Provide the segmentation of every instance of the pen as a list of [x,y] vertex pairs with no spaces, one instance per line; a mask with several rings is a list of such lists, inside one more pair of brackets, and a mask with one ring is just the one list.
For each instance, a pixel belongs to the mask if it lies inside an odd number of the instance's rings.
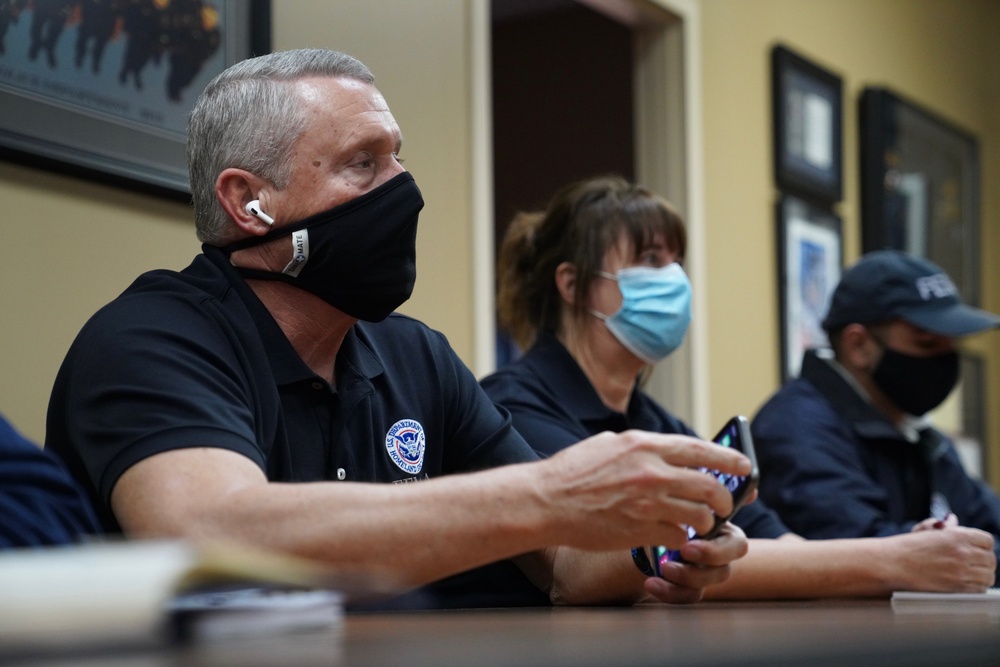
[[950,511],[950,506],[945,496],[938,492],[934,492],[931,497],[930,510],[930,516],[936,520],[934,528],[944,528],[947,524],[948,519],[954,514]]

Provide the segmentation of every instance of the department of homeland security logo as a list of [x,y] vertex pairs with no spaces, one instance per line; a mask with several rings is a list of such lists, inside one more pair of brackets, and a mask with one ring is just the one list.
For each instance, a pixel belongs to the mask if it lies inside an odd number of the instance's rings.
[[387,433],[385,443],[388,454],[395,464],[403,471],[412,474],[418,474],[422,468],[426,442],[424,430],[421,424],[415,420],[403,419],[395,423]]

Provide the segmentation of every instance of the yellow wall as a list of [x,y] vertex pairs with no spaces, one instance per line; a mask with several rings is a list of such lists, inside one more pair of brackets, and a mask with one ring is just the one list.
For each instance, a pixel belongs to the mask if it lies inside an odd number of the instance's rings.
[[[1000,4],[989,0],[705,0],[701,3],[703,62],[706,210],[711,421],[718,424],[734,412],[753,412],[778,386],[779,361],[774,204],[776,192],[773,182],[769,50],[777,40],[843,77],[845,98],[844,153],[844,198],[838,210],[844,221],[845,259],[852,263],[860,252],[857,100],[864,86],[885,85],[938,113],[978,136],[982,155],[982,290],[984,307],[1000,312],[1000,268],[997,264],[1000,229],[1000,111],[1000,47],[995,33],[1000,24]],[[993,332],[971,339],[971,346],[990,354],[988,405],[995,405],[1000,393],[1000,334]],[[989,411],[993,471],[1000,471],[1000,411]]]
[[[777,39],[845,77],[845,197],[839,211],[844,218],[846,258],[854,259],[859,251],[856,99],[863,85],[886,84],[978,134],[982,148],[984,305],[1000,311],[1000,266],[993,262],[1000,237],[1000,190],[991,187],[1000,174],[1000,74],[991,73],[989,64],[1000,64],[1000,43],[991,33],[1000,23],[1000,4],[986,0],[705,0],[701,5],[707,261],[708,347],[711,423],[721,423],[733,412],[751,413],[778,385],[777,315],[771,150],[769,48]],[[404,132],[404,156],[427,200],[419,231],[417,289],[404,309],[445,332],[461,356],[471,364],[473,351],[471,153],[469,24],[474,0],[340,0],[328,3],[273,2],[273,47],[279,49],[315,46],[343,49],[368,63]],[[5,239],[0,245],[0,295],[4,340],[0,350],[0,409],[31,438],[42,441],[48,391],[65,350],[88,315],[119,293],[141,270],[184,267],[198,250],[187,206],[114,188],[0,162],[0,200],[3,204]],[[991,354],[991,404],[1000,396],[1000,334],[986,334],[973,342]],[[1000,410],[989,422],[994,442],[1000,435]],[[992,469],[1000,470],[1000,451]]]
[[473,338],[472,285],[471,125],[468,96],[471,76],[468,37],[469,9],[467,0],[340,0],[328,3],[303,3],[273,2],[273,46],[275,50],[309,47],[331,48],[347,52],[368,64],[403,133],[402,158],[424,194],[425,206],[420,216],[417,253],[417,282],[412,299],[400,309],[443,331],[468,365],[472,363]]
[[0,350],[0,410],[22,433],[39,443],[43,440],[45,411],[51,386],[66,350],[87,318],[122,291],[140,272],[154,268],[183,268],[199,250],[187,206],[118,189],[0,162],[0,201],[3,207],[3,240],[0,244],[0,306],[3,340]]

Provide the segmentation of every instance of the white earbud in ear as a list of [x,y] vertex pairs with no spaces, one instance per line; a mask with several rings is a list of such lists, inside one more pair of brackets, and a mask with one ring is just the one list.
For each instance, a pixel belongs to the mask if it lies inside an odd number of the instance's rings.
[[273,227],[274,220],[260,209],[260,204],[259,200],[251,200],[246,206],[246,211],[264,222],[268,225]]

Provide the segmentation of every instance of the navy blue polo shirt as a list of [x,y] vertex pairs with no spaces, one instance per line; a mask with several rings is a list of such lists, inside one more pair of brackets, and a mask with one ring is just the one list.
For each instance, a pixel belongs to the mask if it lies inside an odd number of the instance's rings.
[[[696,435],[687,425],[666,411],[637,387],[633,392],[625,414],[610,409],[602,401],[581,368],[562,344],[550,335],[543,334],[535,346],[523,356],[482,380],[481,384],[492,399],[511,413],[515,428],[541,456],[549,456],[579,441],[604,431],[620,432],[633,429],[669,434]],[[775,513],[758,501],[744,507],[733,520],[750,538],[777,538],[789,531]]]
[[110,492],[124,471],[144,458],[173,449],[208,446],[233,450],[253,460],[273,482],[303,482],[340,479],[363,482],[402,482],[538,459],[511,426],[509,415],[492,404],[441,334],[410,318],[396,314],[380,323],[358,323],[348,334],[337,357],[335,387],[311,371],[298,356],[272,317],[218,249],[208,247],[182,272],[156,271],[142,275],[118,298],[98,312],[81,330],[58,373],[49,407],[46,446],[61,455],[90,496],[106,531],[121,531],[110,509]]

